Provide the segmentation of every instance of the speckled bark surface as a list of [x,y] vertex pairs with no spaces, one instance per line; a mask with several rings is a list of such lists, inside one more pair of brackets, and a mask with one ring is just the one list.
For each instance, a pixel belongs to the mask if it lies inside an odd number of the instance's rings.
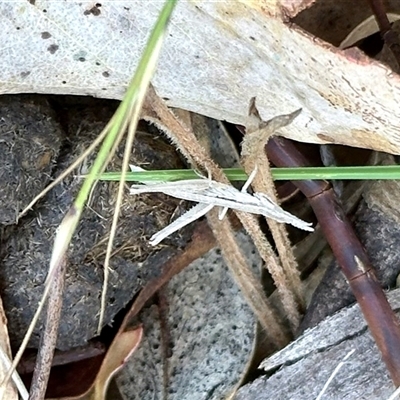
[[[366,400],[387,399],[394,391],[394,387],[372,337],[368,330],[358,304],[344,309],[332,316],[328,317],[314,328],[307,331],[296,340],[280,351],[264,361],[260,367],[266,375],[241,388],[234,400],[262,400],[266,399],[299,400],[315,400],[335,370],[341,362],[345,362],[330,383],[321,399],[332,400]],[[388,293],[389,302],[399,316],[400,304],[400,289]],[[353,349],[355,351],[345,360],[345,358]]]
[[[238,383],[251,357],[255,335],[256,318],[247,304],[224,262],[219,250],[215,248],[191,264],[171,280],[166,289],[165,294],[168,304],[168,314],[163,316],[167,318],[170,337],[169,349],[170,354],[166,360],[163,356],[159,312],[155,305],[143,311],[141,318],[144,329],[144,337],[141,344],[119,376],[118,383],[126,399],[135,400],[162,400],[167,393],[169,400],[210,400],[225,399]],[[261,261],[249,237],[242,233],[238,235],[243,251],[255,271],[259,271]],[[168,382],[165,387],[166,377],[164,370],[168,375]]]

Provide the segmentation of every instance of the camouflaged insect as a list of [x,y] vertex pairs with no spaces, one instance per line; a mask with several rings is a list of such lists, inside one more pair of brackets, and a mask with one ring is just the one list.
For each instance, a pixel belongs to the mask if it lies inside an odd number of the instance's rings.
[[[264,216],[275,220],[278,222],[291,224],[295,227],[308,231],[314,231],[310,224],[298,218],[286,211],[276,204],[266,195],[262,193],[257,193],[251,194],[246,191],[255,175],[256,169],[251,175],[241,191],[230,185],[205,178],[201,179],[186,180],[182,180],[174,182],[165,182],[150,184],[136,184],[131,186],[130,193],[136,194],[160,192],[173,197],[199,203],[194,207],[151,238],[150,243],[155,245],[174,232],[186,225],[203,216],[215,206],[224,207],[220,215],[220,220],[225,215],[226,209],[230,208],[238,211],[247,212]],[[131,166],[132,169],[139,170],[135,167]]]

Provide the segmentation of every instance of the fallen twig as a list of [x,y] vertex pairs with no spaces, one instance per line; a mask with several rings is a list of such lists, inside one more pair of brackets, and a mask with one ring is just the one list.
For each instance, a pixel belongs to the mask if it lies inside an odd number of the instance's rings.
[[[296,181],[292,182],[306,195],[318,219],[320,225],[341,267],[358,302],[393,381],[396,386],[400,386],[400,323],[392,310],[378,281],[368,258],[351,225],[338,201],[330,184],[325,181]],[[272,138],[265,147],[269,158],[276,166],[305,166],[309,164],[307,160],[297,149],[292,142],[283,138]]]
[[53,356],[57,340],[58,332],[63,300],[63,291],[65,279],[66,267],[65,257],[59,269],[58,268],[51,286],[52,288],[48,299],[46,319],[44,328],[41,334],[41,339],[35,367],[30,390],[29,400],[39,400],[44,399],[51,368]]

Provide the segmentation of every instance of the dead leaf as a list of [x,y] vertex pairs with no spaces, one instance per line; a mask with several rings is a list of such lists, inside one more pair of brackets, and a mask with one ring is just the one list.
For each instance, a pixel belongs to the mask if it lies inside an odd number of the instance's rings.
[[134,330],[131,330],[120,333],[115,337],[104,359],[94,382],[88,391],[79,396],[73,397],[66,397],[60,398],[57,400],[104,400],[110,381],[115,375],[126,363],[128,359],[137,348],[141,340],[143,329],[140,327]]
[[[318,21],[320,32],[329,32],[340,17],[350,18],[348,32],[345,23],[338,45],[355,26],[371,14],[359,18],[357,12],[348,12],[349,1],[335,2],[336,20],[313,18],[313,10],[332,6],[331,2],[314,2],[310,0],[288,0],[261,2],[250,0],[232,2],[227,0],[215,2],[195,0],[179,2],[173,17],[154,83],[159,94],[168,100],[169,105],[242,125],[246,122],[248,104],[251,97],[256,96],[261,115],[264,121],[302,107],[303,111],[291,126],[280,129],[284,136],[304,142],[345,144],[400,154],[399,126],[400,78],[387,67],[369,58],[357,49],[342,50],[317,38],[311,29],[307,33],[307,27]],[[20,1],[0,3],[2,19],[0,37],[6,45],[0,51],[2,77],[0,83],[2,93],[30,92],[87,95],[120,99],[124,93],[144,45],[145,40],[163,2],[121,1],[104,0],[100,3],[76,2],[55,2],[50,0]],[[302,27],[283,22],[283,15],[297,16],[302,9]],[[388,12],[399,13],[400,5],[392,0]],[[357,7],[360,14],[368,7]]]

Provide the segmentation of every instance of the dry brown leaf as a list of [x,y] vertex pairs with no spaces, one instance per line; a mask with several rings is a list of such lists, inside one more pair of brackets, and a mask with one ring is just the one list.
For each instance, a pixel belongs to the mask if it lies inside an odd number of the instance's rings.
[[111,380],[115,375],[124,366],[128,359],[138,347],[142,337],[143,329],[140,327],[134,330],[129,330],[118,334],[114,339],[104,359],[94,382],[88,391],[79,396],[73,397],[64,397],[56,400],[104,400],[108,386]]

